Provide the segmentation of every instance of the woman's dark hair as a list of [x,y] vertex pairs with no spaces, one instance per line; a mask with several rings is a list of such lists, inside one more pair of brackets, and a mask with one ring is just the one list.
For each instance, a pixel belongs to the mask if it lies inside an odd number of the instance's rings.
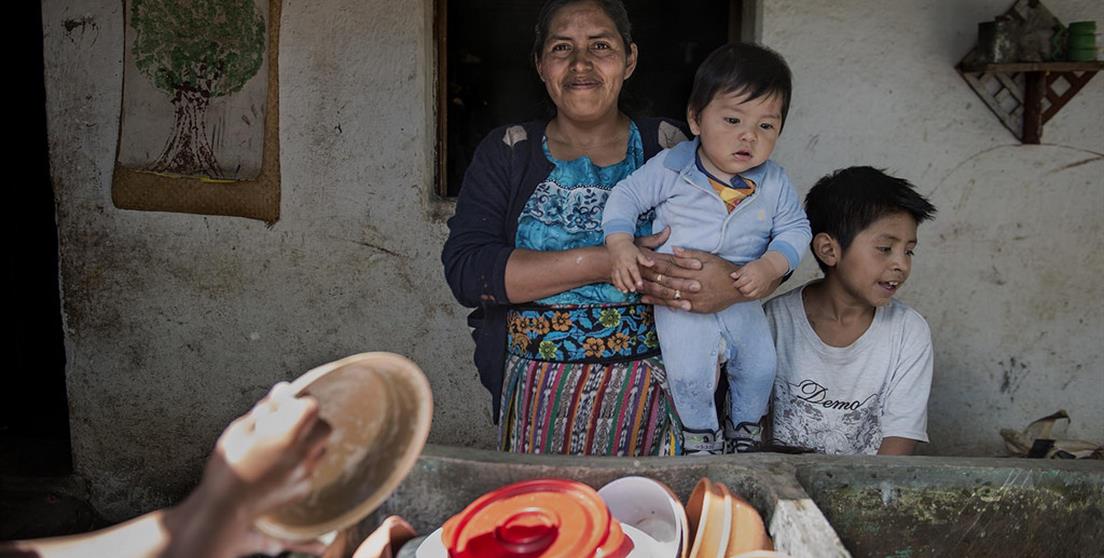
[[[920,224],[932,218],[937,209],[906,180],[888,175],[884,171],[868,166],[857,166],[838,170],[820,179],[810,190],[805,199],[805,208],[812,234],[826,233],[837,241],[842,249],[846,250],[857,235],[880,218],[896,213],[908,213]],[[827,274],[827,267],[817,258],[818,267]]]
[[543,46],[548,36],[550,25],[557,12],[562,8],[576,3],[589,2],[598,6],[613,22],[624,43],[626,54],[632,41],[631,32],[631,25],[626,8],[621,0],[547,0],[541,9],[534,29],[535,34],[532,52],[534,59],[539,60],[543,50]]
[[792,85],[791,72],[782,56],[770,49],[759,45],[747,43],[731,43],[714,50],[699,67],[696,73],[688,103],[688,110],[698,119],[706,106],[718,95],[733,93],[747,94],[749,100],[778,95],[782,100],[780,132],[784,125],[790,104]]

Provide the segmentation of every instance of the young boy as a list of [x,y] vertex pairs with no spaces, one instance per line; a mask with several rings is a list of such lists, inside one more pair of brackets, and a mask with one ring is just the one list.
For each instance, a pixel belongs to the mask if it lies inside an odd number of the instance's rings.
[[[695,139],[665,150],[612,189],[604,210],[603,226],[611,259],[612,281],[619,289],[633,291],[642,286],[639,265],[653,265],[632,243],[637,216],[655,207],[654,231],[669,226],[672,234],[659,252],[670,253],[675,246],[709,251],[743,267],[734,275],[734,287],[753,300],[767,295],[774,280],[796,268],[811,236],[807,220],[784,170],[768,159],[785,121],[791,93],[791,74],[784,60],[772,50],[749,44],[729,44],[713,52],[697,70],[686,115]],[[760,442],[760,420],[766,411],[775,372],[775,352],[760,301],[754,300],[734,305],[716,314],[694,314],[657,306],[655,310],[656,325],[673,401],[684,428],[684,452],[692,455],[753,450]],[[723,440],[714,403],[718,357],[726,358],[731,400]]]
[[908,278],[917,241],[917,225],[933,217],[936,208],[903,179],[891,177],[872,167],[851,167],[822,178],[807,194],[805,206],[814,236],[810,246],[824,277],[769,301],[765,307],[777,348],[778,368],[773,399],[772,420],[773,441],[780,445],[802,447],[833,454],[910,454],[918,441],[926,442],[926,412],[932,374],[932,346],[928,325],[919,313],[893,298]]

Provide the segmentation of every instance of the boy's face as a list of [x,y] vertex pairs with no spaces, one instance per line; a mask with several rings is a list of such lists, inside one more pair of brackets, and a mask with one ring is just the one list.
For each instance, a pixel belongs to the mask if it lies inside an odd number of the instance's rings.
[[905,211],[884,216],[856,235],[849,247],[842,254],[831,269],[830,280],[837,281],[846,293],[855,300],[875,307],[886,305],[909,277],[913,252],[917,243],[917,221]]
[[702,164],[719,179],[730,180],[733,176],[764,163],[771,155],[782,124],[781,114],[782,100],[779,95],[766,95],[750,101],[743,93],[729,93],[715,96],[699,115],[688,110],[688,119],[691,130],[695,135],[700,136]]

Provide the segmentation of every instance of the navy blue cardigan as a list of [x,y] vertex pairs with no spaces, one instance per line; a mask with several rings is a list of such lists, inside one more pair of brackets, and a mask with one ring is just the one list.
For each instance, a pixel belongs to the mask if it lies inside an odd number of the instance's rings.
[[[536,188],[553,170],[553,165],[544,155],[541,142],[548,121],[532,121],[522,125],[504,126],[493,130],[481,141],[465,174],[454,217],[448,220],[449,236],[443,248],[442,257],[446,279],[457,301],[464,306],[476,309],[467,316],[476,347],[474,360],[483,384],[492,394],[493,420],[498,421],[506,352],[506,314],[509,304],[505,288],[506,263],[514,247],[520,213]],[[646,160],[665,148],[673,146],[687,138],[680,124],[672,120],[652,118],[634,119],[640,133]]]

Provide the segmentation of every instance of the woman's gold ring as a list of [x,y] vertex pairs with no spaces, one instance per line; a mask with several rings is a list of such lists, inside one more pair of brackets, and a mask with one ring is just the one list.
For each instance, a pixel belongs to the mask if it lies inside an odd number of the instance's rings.
[[676,289],[674,295],[674,300],[681,300],[681,291]]
[[658,284],[662,284],[664,276],[662,273],[661,273],[656,276],[655,281]]

